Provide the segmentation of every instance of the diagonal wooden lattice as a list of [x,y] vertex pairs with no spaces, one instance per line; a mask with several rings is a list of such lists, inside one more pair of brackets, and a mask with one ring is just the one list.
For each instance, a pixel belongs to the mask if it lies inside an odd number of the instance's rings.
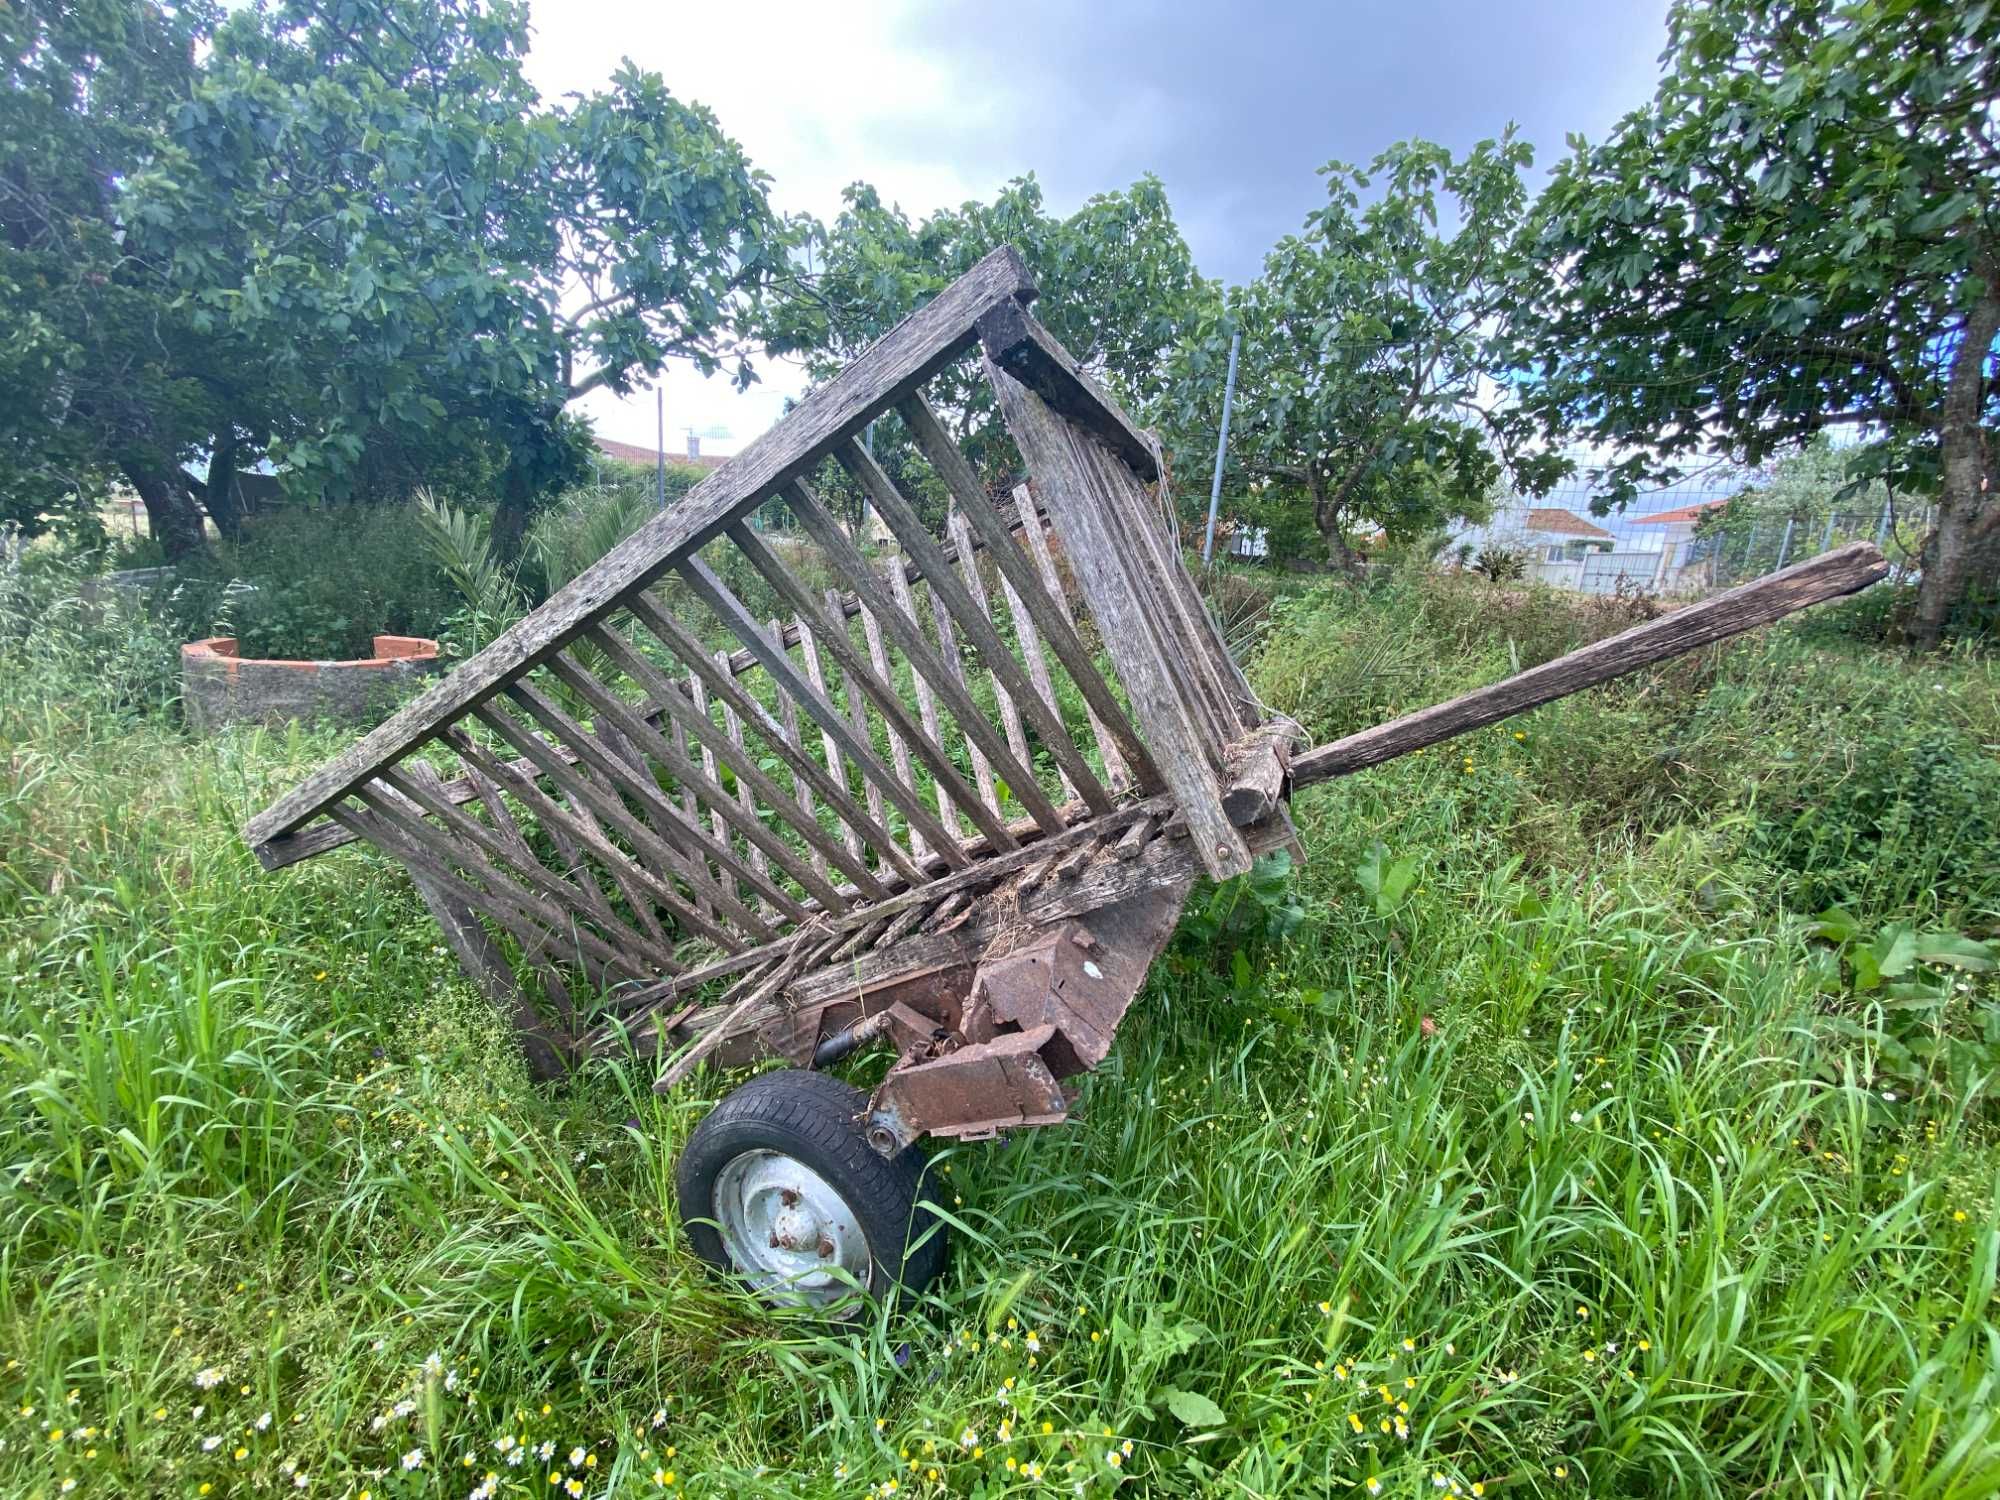
[[[272,869],[363,838],[404,863],[468,969],[547,1047],[570,1035],[577,977],[602,991],[655,996],[735,973],[752,996],[820,965],[892,957],[908,937],[952,923],[1001,874],[1041,876],[1091,850],[1115,865],[1167,828],[1185,843],[1182,864],[1223,878],[1249,868],[1252,846],[1222,805],[1233,751],[1260,727],[1250,696],[1201,606],[1149,485],[1159,474],[1150,443],[1026,311],[1034,290],[1017,256],[994,253],[801,403],[783,422],[476,656],[249,822],[244,836]],[[923,393],[932,376],[976,348],[1028,471],[1029,486],[990,496]],[[935,529],[861,443],[869,422],[898,414],[950,501]],[[863,547],[808,483],[830,458],[865,494],[893,545]],[[542,977],[543,1001],[526,1007],[507,984],[503,942]],[[803,545],[757,529],[755,513],[775,498],[797,522]],[[1065,593],[1052,532],[1088,618]]]

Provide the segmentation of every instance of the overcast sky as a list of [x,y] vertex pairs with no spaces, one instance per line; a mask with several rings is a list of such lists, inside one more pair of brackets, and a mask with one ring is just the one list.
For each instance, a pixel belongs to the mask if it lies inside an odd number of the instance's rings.
[[[830,216],[846,183],[866,179],[913,216],[992,193],[1010,177],[1034,171],[1056,213],[1150,171],[1161,177],[1203,274],[1239,282],[1255,276],[1266,248],[1303,221],[1322,193],[1315,170],[1330,158],[1363,163],[1392,142],[1420,135],[1461,150],[1515,122],[1538,150],[1537,175],[1560,155],[1568,131],[1600,138],[1619,116],[1651,96],[1666,0],[1252,0],[1230,6],[1121,0],[970,0],[631,4],[631,0],[534,0],[531,75],[546,95],[601,88],[624,56],[661,73],[677,95],[707,104],[772,182],[777,207]],[[681,449],[688,426],[703,431],[705,451],[733,452],[764,429],[801,382],[789,367],[764,365],[764,383],[745,396],[679,368],[667,379],[668,450]],[[655,431],[654,400],[596,394],[583,404],[604,436],[651,445]]]

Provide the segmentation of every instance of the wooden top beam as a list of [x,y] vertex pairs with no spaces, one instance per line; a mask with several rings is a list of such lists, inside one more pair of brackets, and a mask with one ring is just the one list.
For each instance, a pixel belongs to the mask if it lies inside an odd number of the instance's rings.
[[298,827],[557,651],[632,592],[645,586],[786,484],[808,472],[835,441],[857,434],[878,412],[909,395],[976,342],[976,321],[997,304],[1027,301],[1036,289],[1019,255],[1004,245],[872,345],[837,376],[810,394],[783,420],[689,493],[678,505],[659,515],[495,641],[249,821],[242,834],[253,850]]
[[1017,302],[1004,302],[981,314],[977,328],[987,353],[999,366],[1038,395],[1051,408],[1107,444],[1147,483],[1159,479],[1158,461],[1152,440],[1128,418],[1115,399],[1085,372],[1026,308]]

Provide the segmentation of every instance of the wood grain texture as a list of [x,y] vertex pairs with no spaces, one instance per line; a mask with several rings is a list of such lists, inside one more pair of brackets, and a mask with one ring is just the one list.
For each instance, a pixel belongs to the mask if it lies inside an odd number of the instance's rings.
[[1800,609],[1858,591],[1886,576],[1889,565],[1872,542],[1854,542],[1593,644],[1479,690],[1312,749],[1292,760],[1293,785],[1303,787],[1359,770],[1491,724],[1538,705],[1774,621]]
[[835,377],[809,394],[777,425],[485,648],[246,823],[242,836],[253,848],[304,823],[386,764],[393,763],[564,645],[588,624],[604,616],[627,594],[644,587],[787,483],[809,472],[830,444],[857,433],[881,409],[908,395],[974,343],[978,316],[1007,300],[1033,298],[1034,284],[1016,253],[1004,245],[869,347]]
[[[756,631],[753,618],[729,588],[698,558],[689,558],[680,565],[683,578],[728,627],[762,656],[766,669],[845,754],[861,768],[865,777],[878,783],[908,819],[911,827],[933,840],[946,839],[945,830],[923,804],[914,787],[885,768],[866,739],[858,735],[845,714],[831,703],[822,687],[812,684],[774,643],[764,642]],[[821,618],[809,595],[786,574],[795,591],[785,601],[815,636],[833,637],[832,627]],[[966,860],[953,848],[946,857],[962,865]],[[907,714],[891,693],[892,699],[908,728]],[[844,647],[848,641],[843,629],[838,638]]]
[[[975,473],[923,398],[913,395],[897,408],[926,458],[946,486],[960,512],[992,556],[1002,576],[1081,693],[1101,749],[1111,791],[1121,790],[1132,782],[1126,764],[1142,767],[1142,780],[1149,793],[1160,786],[1140,739],[1078,636],[1048,545],[1038,510],[1024,486],[1012,494],[1014,517],[1007,521],[989,502]],[[1012,544],[1011,532],[1018,529],[1028,544],[1028,557]]]
[[693,675],[752,724],[798,777],[830,805],[848,830],[858,830],[868,845],[911,881],[922,881],[924,874],[895,841],[875,801],[866,813],[851,795],[840,771],[838,747],[828,740],[826,765],[813,758],[801,742],[796,722],[799,702],[790,684],[799,678],[776,634],[758,637],[758,649],[770,660],[782,663],[787,672],[768,674],[793,726],[774,722],[763,706],[729,675],[716,671],[701,649],[701,643],[685,625],[643,593],[628,602],[632,615],[658,640],[691,668]]
[[[1064,725],[1035,698],[1024,667],[999,636],[986,609],[970,595],[954,569],[951,560],[889,478],[860,445],[850,442],[836,446],[835,456],[860,482],[926,581],[944,630],[953,624],[970,640],[982,663],[1008,692],[1016,696],[1051,756],[1076,785],[1093,814],[1110,811],[1110,799],[1077,752]],[[965,708],[954,702],[952,711],[962,719],[969,710],[978,724],[963,727],[986,731],[974,739],[985,756],[1015,788],[1016,799],[1039,818],[1047,803],[1035,782],[1031,764],[1008,765],[1011,748],[995,741],[990,727],[965,693],[961,679],[954,684]],[[1026,788],[1015,783],[1019,776],[1027,777]]]
[[1146,592],[1134,577],[1136,562],[1111,519],[1123,499],[1108,487],[1112,477],[1096,462],[1099,452],[1029,390],[989,358],[986,365],[1004,420],[1028,464],[1032,482],[1047,504],[1121,680],[1132,698],[1154,762],[1190,826],[1206,871],[1220,881],[1248,871],[1252,861],[1243,837],[1223,813],[1213,765],[1220,762],[1220,745],[1212,745],[1212,731],[1195,717],[1186,661],[1169,658],[1177,637],[1161,632],[1172,622],[1145,607]]
[[986,353],[1016,379],[1038,394],[1049,407],[1107,445],[1143,480],[1150,483],[1160,478],[1154,445],[1126,415],[1115,399],[1085,372],[1024,306],[1010,300],[996,304],[976,321]]

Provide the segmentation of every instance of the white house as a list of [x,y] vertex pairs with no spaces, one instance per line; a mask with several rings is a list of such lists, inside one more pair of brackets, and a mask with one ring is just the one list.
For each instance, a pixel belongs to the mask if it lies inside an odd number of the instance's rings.
[[1653,591],[1663,593],[1685,593],[1713,585],[1712,560],[1698,557],[1693,535],[1704,514],[1728,504],[1727,497],[1700,501],[1673,509],[1630,519],[1629,525],[1657,528],[1660,542],[1657,566],[1652,587]]

